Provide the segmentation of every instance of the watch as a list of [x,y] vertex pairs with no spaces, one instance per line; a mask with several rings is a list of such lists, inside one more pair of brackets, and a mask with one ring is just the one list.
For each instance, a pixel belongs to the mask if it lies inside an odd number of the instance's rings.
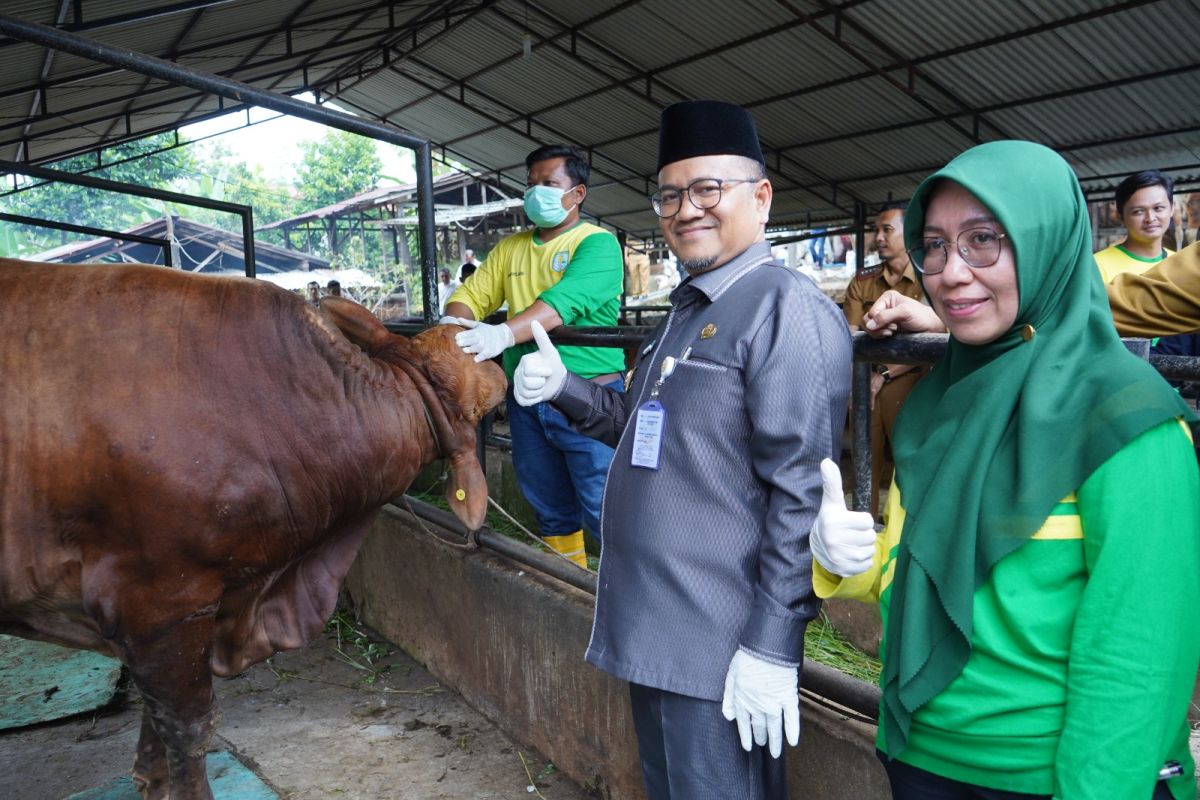
[[892,379],[889,368],[885,365],[881,365],[876,367],[874,371],[883,378],[884,384],[890,383]]

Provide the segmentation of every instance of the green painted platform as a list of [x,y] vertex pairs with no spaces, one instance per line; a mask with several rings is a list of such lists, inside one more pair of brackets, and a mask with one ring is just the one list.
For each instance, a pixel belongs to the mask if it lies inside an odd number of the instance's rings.
[[[230,752],[222,751],[207,754],[206,770],[215,800],[278,800],[278,796]],[[97,788],[71,795],[67,800],[140,800],[129,776],[123,776]]]
[[122,667],[119,661],[91,651],[69,649],[46,643],[0,635],[0,730],[56,720],[100,707],[108,703],[114,695]]

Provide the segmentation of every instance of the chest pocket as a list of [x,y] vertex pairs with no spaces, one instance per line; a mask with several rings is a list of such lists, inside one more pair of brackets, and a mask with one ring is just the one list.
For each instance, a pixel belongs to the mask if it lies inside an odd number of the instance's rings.
[[[691,343],[683,350],[677,368],[691,368],[723,371],[737,368],[739,363],[738,341],[734,331],[722,331],[713,324],[707,323],[698,327],[691,339]],[[686,354],[686,359],[681,357]]]
[[676,419],[694,418],[715,421],[720,420],[723,427],[731,425],[743,414],[741,370],[733,330],[722,340],[719,332],[708,339],[700,339],[697,332],[679,355],[673,374],[664,382],[661,398],[669,414],[676,413]]

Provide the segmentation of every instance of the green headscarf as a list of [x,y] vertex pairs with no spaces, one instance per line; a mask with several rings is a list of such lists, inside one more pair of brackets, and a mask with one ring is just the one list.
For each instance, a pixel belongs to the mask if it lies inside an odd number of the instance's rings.
[[[1014,328],[994,342],[971,347],[951,337],[945,357],[914,387],[900,414],[893,448],[906,515],[891,593],[882,682],[885,745],[893,758],[906,747],[912,714],[959,676],[971,652],[973,597],[999,559],[1017,549],[1041,527],[1055,504],[1078,487],[1106,460],[1134,438],[1159,423],[1176,417],[1193,418],[1187,406],[1148,364],[1127,352],[1115,331],[1103,284],[1091,252],[1091,230],[1086,206],[1072,169],[1054,150],[1026,141],[984,143],[965,152],[919,185],[906,212],[905,239],[908,248],[920,245],[930,193],[937,180],[951,180],[963,186],[993,213],[1008,235],[1003,245],[1013,247],[1020,301]],[[1027,323],[1037,331],[1027,342],[1021,332]]]

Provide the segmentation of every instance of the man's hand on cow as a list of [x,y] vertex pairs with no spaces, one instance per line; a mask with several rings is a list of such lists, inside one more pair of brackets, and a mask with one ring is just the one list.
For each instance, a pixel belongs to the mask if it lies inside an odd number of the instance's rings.
[[529,326],[539,349],[522,357],[514,373],[513,386],[514,397],[521,406],[530,406],[552,399],[558,392],[565,378],[566,371],[560,355],[551,342],[544,328],[538,320],[532,320]]
[[823,494],[820,508],[811,530],[809,540],[814,559],[828,572],[843,577],[849,577],[866,571],[874,562],[876,534],[870,513],[849,511],[846,506],[840,470],[831,459],[826,458],[821,463]]
[[493,325],[473,320],[457,318],[455,323],[467,329],[455,335],[455,341],[466,353],[475,355],[475,362],[481,362],[496,357],[516,342],[511,328],[504,324]]
[[727,720],[736,721],[742,747],[748,752],[752,750],[752,741],[761,746],[768,745],[772,758],[778,758],[782,751],[782,741],[785,735],[789,744],[796,747],[800,733],[800,717],[798,691],[798,668],[771,663],[739,648],[735,653],[728,669],[725,683],[722,711]]
[[938,333],[945,332],[946,328],[932,308],[894,290],[889,290],[873,303],[869,310],[864,314],[862,328],[873,338],[885,338],[898,332],[909,333]]

